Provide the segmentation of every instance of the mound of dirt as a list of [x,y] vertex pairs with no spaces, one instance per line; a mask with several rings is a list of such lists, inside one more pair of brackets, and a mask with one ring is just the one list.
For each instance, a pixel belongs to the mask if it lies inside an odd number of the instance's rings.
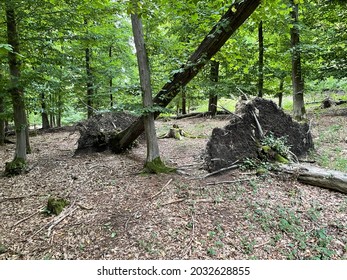
[[232,165],[232,163],[238,160],[242,161],[246,158],[257,158],[259,146],[256,144],[261,137],[254,113],[265,135],[271,132],[276,137],[286,137],[287,143],[291,148],[291,151],[298,157],[306,154],[308,150],[313,148],[313,143],[308,123],[301,124],[295,121],[272,101],[260,98],[256,98],[248,101],[240,100],[236,106],[236,112],[231,117],[230,123],[223,128],[213,128],[212,135],[207,144],[205,162],[209,171],[214,171]]
[[79,123],[76,126],[80,133],[80,137],[78,141],[78,146],[75,152],[76,154],[94,152],[100,152],[104,151],[108,149],[108,142],[110,137],[112,133],[117,133],[129,126],[132,122],[136,120],[136,116],[123,112],[109,112],[105,113],[96,114],[87,120]]

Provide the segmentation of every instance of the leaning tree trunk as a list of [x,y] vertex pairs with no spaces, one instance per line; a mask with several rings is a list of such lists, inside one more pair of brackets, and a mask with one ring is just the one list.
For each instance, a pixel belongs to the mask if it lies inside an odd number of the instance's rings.
[[258,37],[259,43],[258,41],[259,47],[259,57],[258,68],[259,66],[258,73],[258,97],[263,97],[264,77],[264,72],[263,74],[264,68],[264,46],[263,27],[263,21],[260,21],[258,28]]
[[[217,108],[218,96],[215,92],[214,93],[215,89],[212,89],[209,96],[209,100],[208,111],[211,116],[215,116],[217,113]],[[216,83],[218,82],[219,74],[219,62],[214,60],[211,60],[210,80],[211,80],[212,83]]]
[[304,83],[302,78],[301,61],[300,40],[298,24],[298,4],[295,4],[295,0],[291,0],[292,9],[291,14],[293,25],[291,29],[291,37],[292,59],[292,72],[293,94],[293,115],[296,120],[302,120],[305,116],[304,91]]
[[21,173],[25,170],[26,166],[27,142],[27,136],[26,132],[27,126],[27,120],[25,110],[24,96],[23,89],[19,86],[20,74],[20,63],[18,59],[19,49],[19,40],[15,12],[11,4],[12,4],[10,0],[6,0],[6,13],[7,29],[8,43],[13,47],[13,52],[9,52],[8,56],[8,60],[10,72],[11,82],[9,91],[11,95],[14,113],[14,121],[16,136],[16,146],[14,158],[12,162],[6,164],[6,168],[5,173],[9,175],[16,175]]
[[[166,83],[153,100],[155,104],[162,107],[166,107],[180,91],[180,89],[188,84],[221,48],[230,37],[245,20],[251,15],[261,2],[261,0],[245,0],[231,5],[227,12],[223,16],[204,39],[194,53],[190,57],[185,65]],[[119,153],[131,146],[133,142],[144,130],[143,116],[141,116],[125,130],[118,134],[113,136],[110,140],[110,147],[113,152]],[[160,112],[155,112],[155,118],[159,116]]]

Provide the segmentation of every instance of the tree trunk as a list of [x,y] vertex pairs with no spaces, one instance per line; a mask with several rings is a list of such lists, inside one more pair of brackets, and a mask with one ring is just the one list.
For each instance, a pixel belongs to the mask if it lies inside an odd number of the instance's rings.
[[89,118],[92,116],[93,112],[93,102],[94,90],[93,75],[91,65],[91,49],[86,47],[85,52],[86,71],[87,77],[87,117]]
[[42,129],[50,129],[48,116],[47,109],[45,98],[45,95],[42,91],[41,96],[41,105],[42,113],[41,111],[42,125]]
[[[110,75],[109,80],[109,90],[110,104],[110,108],[112,109],[114,105],[113,98],[113,82],[112,75]],[[110,46],[109,49],[109,57],[111,61],[112,58],[112,46]]]
[[[132,28],[134,37],[134,41],[136,49],[140,81],[142,92],[143,108],[147,111],[144,115],[144,125],[146,138],[147,148],[147,156],[145,166],[146,172],[157,173],[161,173],[168,172],[170,169],[166,169],[160,158],[160,154],[157,139],[154,119],[154,114],[151,110],[153,106],[152,93],[151,83],[150,76],[150,71],[144,38],[142,22],[137,13],[131,15]],[[134,0],[133,3],[137,6],[137,2],[138,1]]]
[[[217,113],[217,107],[218,97],[216,93],[215,93],[213,89],[210,93],[209,100],[208,111],[209,111],[211,116],[215,116]],[[212,83],[216,83],[218,82],[219,74],[219,62],[214,60],[211,60],[211,61],[210,79]]]
[[[165,108],[179,92],[181,88],[187,85],[199,72],[202,68],[220,49],[230,37],[245,20],[251,15],[261,2],[260,0],[246,0],[231,5],[227,12],[223,16],[219,22],[215,25],[196,50],[190,57],[185,65],[183,65],[178,73],[174,74],[170,81],[166,83],[153,100],[155,104]],[[144,131],[143,116],[141,116],[138,120],[131,124],[128,128],[110,139],[110,144],[112,151],[119,153],[128,148],[139,135]],[[160,112],[155,112],[155,118],[159,116]]]
[[3,146],[5,143],[5,118],[4,113],[5,115],[5,109],[4,98],[1,94],[3,93],[0,93],[0,146]]
[[280,168],[285,172],[297,176],[297,180],[300,182],[311,185],[325,188],[330,189],[344,193],[347,193],[347,174],[337,171],[333,170],[329,170],[305,164],[291,164],[289,165],[281,165]]
[[281,109],[282,107],[283,96],[284,82],[284,78],[281,78],[279,87],[279,91],[277,95],[278,97],[278,105]]
[[259,58],[258,81],[258,97],[263,97],[264,77],[264,72],[263,74],[264,68],[264,46],[263,27],[263,21],[260,21],[258,28],[258,32],[259,48]]
[[13,47],[13,52],[9,52],[8,56],[8,60],[10,72],[10,86],[9,91],[11,95],[14,113],[14,120],[16,136],[16,146],[14,158],[12,162],[6,164],[5,174],[14,175],[22,173],[25,169],[26,165],[27,143],[27,136],[26,132],[27,126],[27,120],[25,110],[24,95],[23,90],[19,84],[20,78],[20,61],[17,59],[20,52],[19,47],[19,38],[17,28],[16,18],[14,9],[10,0],[6,0],[6,11],[7,31],[8,43]]
[[301,61],[300,38],[299,34],[298,21],[298,4],[293,3],[296,1],[291,0],[292,9],[291,14],[293,26],[291,29],[291,37],[292,59],[292,72],[293,94],[293,115],[296,120],[300,120],[304,119],[306,114],[304,100],[304,83],[302,78]]
[[57,102],[57,127],[61,127],[61,122],[62,114],[63,108],[62,110],[63,104],[61,97],[61,93],[60,91],[56,94],[58,95],[57,98],[58,99]]
[[182,90],[182,115],[186,115],[187,113],[187,94],[186,87],[183,87]]

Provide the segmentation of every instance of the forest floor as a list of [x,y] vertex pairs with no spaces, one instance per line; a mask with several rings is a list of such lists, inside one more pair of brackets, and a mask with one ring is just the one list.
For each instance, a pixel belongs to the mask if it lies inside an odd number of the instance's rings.
[[[29,157],[30,172],[20,176],[0,179],[0,259],[264,259],[347,259],[347,195],[322,188],[300,184],[292,177],[272,173],[262,176],[256,176],[253,170],[236,170],[204,178],[208,174],[203,168],[203,154],[208,138],[214,127],[223,127],[228,119],[191,118],[181,120],[157,121],[158,134],[166,133],[174,122],[192,135],[205,135],[205,138],[159,139],[162,158],[168,165],[181,168],[187,174],[142,175],[141,172],[146,154],[144,143],[121,155],[115,155],[108,152],[74,156],[78,134],[69,132],[47,133],[31,138],[32,153]],[[347,138],[346,115],[336,116],[313,113],[311,125],[317,150],[311,155],[321,164],[347,171]],[[71,203],[59,217],[42,213],[50,196],[67,198]],[[13,159],[14,145],[0,147],[0,170],[4,170],[4,163]]]

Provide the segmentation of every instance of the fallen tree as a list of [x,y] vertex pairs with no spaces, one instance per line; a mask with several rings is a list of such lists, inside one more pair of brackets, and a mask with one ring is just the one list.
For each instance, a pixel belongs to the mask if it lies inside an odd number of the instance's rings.
[[[189,58],[186,64],[183,65],[173,76],[170,81],[166,83],[153,100],[155,106],[166,107],[180,91],[184,86],[188,84],[221,48],[230,37],[244,22],[255,10],[262,0],[244,0],[242,1],[238,1],[230,6],[227,12],[222,17],[219,22],[215,25],[196,50]],[[109,145],[111,150],[116,153],[119,153],[130,147],[132,143],[144,130],[143,116],[141,116],[127,128],[118,134],[112,135],[109,141]],[[159,116],[160,112],[155,112],[155,119]]]
[[341,192],[347,194],[347,174],[334,170],[329,170],[314,166],[301,163],[299,164],[284,164],[280,165],[280,170],[286,173],[295,175],[298,181],[307,184],[321,187]]

